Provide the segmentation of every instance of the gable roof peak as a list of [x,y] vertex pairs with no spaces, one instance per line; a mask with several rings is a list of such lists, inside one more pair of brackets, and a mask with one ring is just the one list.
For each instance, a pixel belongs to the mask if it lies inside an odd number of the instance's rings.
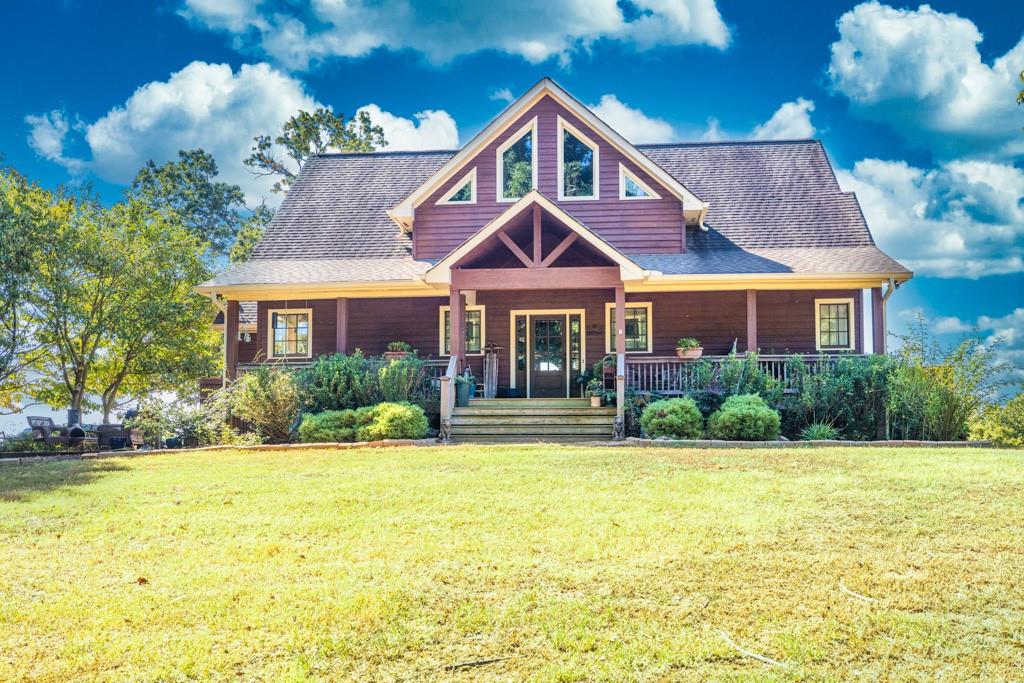
[[387,214],[405,231],[411,232],[417,206],[427,199],[440,185],[449,180],[482,149],[517,121],[522,114],[543,97],[550,97],[567,109],[607,142],[657,180],[681,201],[684,214],[695,222],[702,223],[709,207],[708,203],[699,198],[679,181],[603,121],[587,107],[548,76],[544,76],[537,83],[509,105],[479,133],[470,140],[429,178]]

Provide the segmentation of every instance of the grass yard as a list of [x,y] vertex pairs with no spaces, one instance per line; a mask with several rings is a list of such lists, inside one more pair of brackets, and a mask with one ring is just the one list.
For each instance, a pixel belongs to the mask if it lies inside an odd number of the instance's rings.
[[[0,680],[608,680],[1022,680],[1024,657],[1024,452],[988,450],[705,450],[464,446],[451,448],[195,454],[0,467]],[[737,645],[785,664],[763,664],[727,644],[722,631]],[[501,657],[502,661],[452,670],[445,666]]]

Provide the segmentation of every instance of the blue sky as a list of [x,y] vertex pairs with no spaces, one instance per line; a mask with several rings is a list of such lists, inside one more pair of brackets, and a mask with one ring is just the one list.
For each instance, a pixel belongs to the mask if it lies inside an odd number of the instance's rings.
[[634,142],[812,136],[823,139],[844,188],[856,191],[878,243],[918,273],[892,300],[891,325],[897,329],[919,311],[951,342],[975,326],[984,334],[1005,336],[1006,357],[1024,366],[1024,107],[1015,107],[1016,76],[1024,67],[1024,20],[1004,2],[934,2],[929,6],[844,2],[763,3],[732,0],[521,0],[515,3],[417,3],[395,0],[373,2],[198,0],[91,3],[72,1],[7,4],[0,11],[5,54],[0,71],[5,96],[0,111],[0,151],[11,165],[48,185],[89,181],[111,202],[145,159],[168,160],[179,148],[201,146],[216,154],[224,178],[242,184],[253,204],[268,194],[266,181],[252,178],[240,163],[253,134],[270,131],[298,108],[323,104],[348,114],[364,106],[384,125],[393,148],[448,148],[467,140],[501,110],[508,95],[516,95],[549,74]]

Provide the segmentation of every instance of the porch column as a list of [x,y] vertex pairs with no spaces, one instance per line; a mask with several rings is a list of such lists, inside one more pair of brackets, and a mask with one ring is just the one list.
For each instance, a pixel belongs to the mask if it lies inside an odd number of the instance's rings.
[[758,351],[757,326],[757,290],[746,290],[746,316],[747,338],[747,354]]
[[340,354],[347,354],[348,340],[347,342],[348,322],[348,299],[339,297],[336,302],[336,352]]
[[465,320],[464,307],[464,300],[461,292],[457,287],[452,287],[450,291],[450,356],[461,359],[464,355]]
[[872,306],[873,350],[874,354],[886,354],[886,324],[884,314],[884,305],[881,287],[876,287],[871,290],[872,294]]
[[616,351],[616,405],[615,438],[624,438],[625,369],[625,301],[624,286],[620,284],[615,289]]
[[236,369],[238,357],[238,340],[240,303],[236,300],[228,300],[226,304],[225,319],[225,347],[224,374],[226,383],[233,381],[236,377]]

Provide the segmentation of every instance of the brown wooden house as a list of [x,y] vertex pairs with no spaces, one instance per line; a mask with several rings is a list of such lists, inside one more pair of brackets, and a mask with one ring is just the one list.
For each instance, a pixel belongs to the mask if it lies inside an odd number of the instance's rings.
[[380,355],[390,341],[405,341],[436,362],[443,387],[442,418],[451,419],[450,377],[468,366],[481,378],[485,361],[496,366],[496,396],[535,399],[579,397],[581,387],[574,381],[583,369],[611,354],[615,360],[614,382],[620,395],[628,387],[672,393],[682,362],[674,356],[677,339],[698,338],[708,358],[759,349],[764,364],[781,354],[879,353],[885,349],[885,303],[890,293],[913,274],[876,247],[854,195],[841,190],[819,140],[632,145],[551,80],[544,78],[458,151],[327,154],[309,159],[249,262],[234,266],[198,288],[225,307],[225,379],[260,362],[307,363],[318,355],[359,350]]

